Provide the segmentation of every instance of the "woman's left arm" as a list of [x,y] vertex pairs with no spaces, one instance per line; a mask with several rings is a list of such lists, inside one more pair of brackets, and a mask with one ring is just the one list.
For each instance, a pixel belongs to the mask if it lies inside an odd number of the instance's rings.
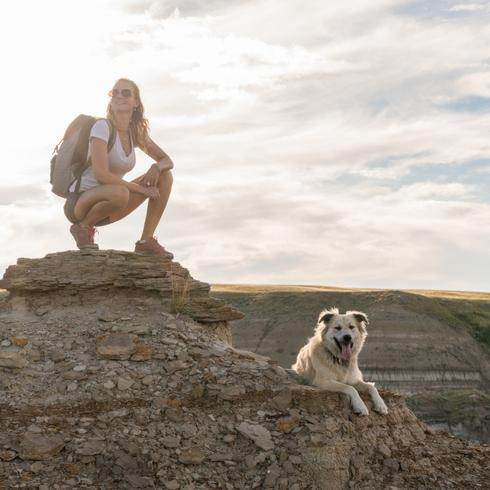
[[142,150],[155,161],[145,175],[141,179],[142,185],[151,186],[157,186],[159,176],[161,172],[171,170],[174,166],[173,162],[169,156],[149,137],[146,148]]

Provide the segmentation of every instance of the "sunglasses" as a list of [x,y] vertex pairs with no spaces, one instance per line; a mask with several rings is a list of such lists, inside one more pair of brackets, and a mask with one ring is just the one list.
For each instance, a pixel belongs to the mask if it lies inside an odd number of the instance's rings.
[[122,90],[117,89],[113,89],[107,94],[111,97],[116,97],[120,95],[121,96],[127,98],[133,96],[133,93],[131,89],[120,89]]

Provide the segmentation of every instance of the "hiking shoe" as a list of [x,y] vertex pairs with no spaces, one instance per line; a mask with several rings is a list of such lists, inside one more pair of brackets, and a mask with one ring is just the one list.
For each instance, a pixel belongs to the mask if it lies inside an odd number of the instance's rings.
[[70,231],[76,242],[77,247],[80,249],[87,249],[89,248],[94,249],[98,249],[98,245],[94,243],[94,237],[96,229],[93,226],[89,227],[84,227],[78,223],[71,225]]
[[150,255],[161,256],[169,259],[173,259],[173,254],[165,250],[165,248],[159,244],[156,238],[152,236],[152,238],[147,239],[143,242],[140,241],[136,242],[134,251],[137,253],[147,254]]

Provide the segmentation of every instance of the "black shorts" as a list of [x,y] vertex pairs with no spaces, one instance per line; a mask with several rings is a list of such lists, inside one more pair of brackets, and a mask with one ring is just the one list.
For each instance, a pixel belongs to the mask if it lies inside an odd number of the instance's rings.
[[64,206],[64,213],[68,220],[72,223],[77,223],[79,219],[75,218],[74,209],[78,200],[82,193],[83,192],[70,192],[67,197]]

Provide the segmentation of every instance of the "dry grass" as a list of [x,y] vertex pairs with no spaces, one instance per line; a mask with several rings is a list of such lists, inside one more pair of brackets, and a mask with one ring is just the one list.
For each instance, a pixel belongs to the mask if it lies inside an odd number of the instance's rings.
[[183,313],[189,303],[190,299],[190,288],[191,282],[190,276],[186,277],[185,279],[180,277],[177,279],[172,275],[172,297],[171,308],[174,313]]
[[324,286],[306,285],[265,285],[243,284],[213,284],[210,291],[217,292],[246,293],[265,293],[288,292],[350,292],[381,291],[381,289],[366,289],[344,288]]
[[490,293],[488,292],[457,291],[450,291],[428,290],[406,290],[406,291],[414,294],[418,294],[426,297],[435,298],[441,298],[456,299],[469,300],[473,301],[475,300],[490,301]]
[[[388,289],[378,288],[343,288],[326,286],[308,285],[282,285],[238,284],[213,284],[210,291],[217,292],[244,293],[256,293],[295,292],[362,292],[385,291],[391,291]],[[490,292],[455,291],[412,289],[395,290],[419,295],[431,298],[441,298],[471,300],[477,300],[490,301]]]

